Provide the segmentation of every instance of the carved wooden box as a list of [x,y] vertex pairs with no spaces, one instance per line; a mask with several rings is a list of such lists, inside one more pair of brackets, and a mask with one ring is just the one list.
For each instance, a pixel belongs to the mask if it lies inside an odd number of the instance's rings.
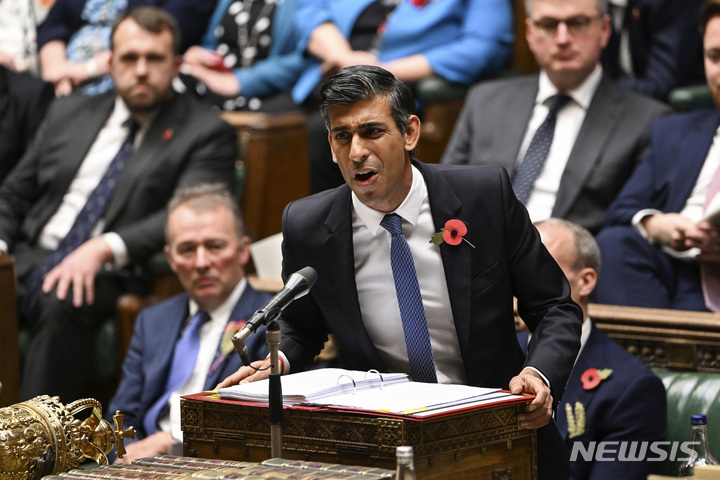
[[[416,475],[425,480],[467,479],[472,480],[537,480],[536,432],[518,427],[517,414],[526,404],[521,403],[464,411],[437,418],[418,419],[409,417],[385,416],[333,411],[327,409],[285,408],[282,431],[283,458],[395,469],[395,448],[400,445],[414,446]],[[258,462],[270,458],[270,439],[269,413],[266,407],[223,400],[204,394],[196,394],[181,398],[184,455]]]

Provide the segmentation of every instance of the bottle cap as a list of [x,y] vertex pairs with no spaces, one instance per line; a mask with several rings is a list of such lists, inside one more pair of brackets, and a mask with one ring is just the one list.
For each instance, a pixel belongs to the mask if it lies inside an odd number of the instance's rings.
[[398,446],[396,449],[396,456],[399,458],[412,458],[413,456],[413,447],[411,446]]
[[707,423],[707,419],[705,414],[693,414],[691,417],[691,425],[706,425]]

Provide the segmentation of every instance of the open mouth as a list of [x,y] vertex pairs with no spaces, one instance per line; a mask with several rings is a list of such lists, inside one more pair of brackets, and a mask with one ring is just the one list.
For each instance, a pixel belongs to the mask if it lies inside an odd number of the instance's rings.
[[371,171],[363,171],[361,172],[356,172],[353,176],[357,183],[364,185],[370,183],[377,174],[377,172]]

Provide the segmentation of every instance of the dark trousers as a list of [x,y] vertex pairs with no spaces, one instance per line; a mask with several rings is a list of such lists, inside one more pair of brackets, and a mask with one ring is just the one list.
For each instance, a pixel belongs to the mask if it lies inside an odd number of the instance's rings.
[[702,292],[698,262],[678,260],[666,254],[658,247],[651,244],[630,226],[615,226],[602,230],[596,238],[600,248],[602,265],[598,283],[592,295],[592,301],[599,303],[633,306],[701,311],[707,311]]

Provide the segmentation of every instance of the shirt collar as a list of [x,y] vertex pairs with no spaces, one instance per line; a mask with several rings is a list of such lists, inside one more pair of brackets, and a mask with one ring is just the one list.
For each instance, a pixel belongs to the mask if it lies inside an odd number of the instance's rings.
[[[247,285],[247,279],[243,277],[233,290],[227,299],[215,309],[207,312],[210,316],[212,322],[220,322],[225,323],[229,320],[233,310],[245,289]],[[198,304],[193,299],[189,299],[189,318],[192,318],[200,308]]]
[[[427,187],[423,177],[419,170],[414,166],[411,166],[412,172],[412,182],[410,190],[408,194],[401,204],[392,212],[397,214],[412,225],[417,223],[420,212],[423,202],[427,196]],[[376,235],[382,220],[386,213],[374,209],[362,203],[353,191],[352,196],[353,208],[357,216],[365,225],[372,234]]]
[[[590,104],[602,77],[602,67],[598,64],[591,74],[576,88],[563,93],[568,95],[580,106],[586,111]],[[546,72],[544,70],[540,73],[538,91],[536,99],[536,103],[545,103],[551,97],[560,92],[550,80]]]

